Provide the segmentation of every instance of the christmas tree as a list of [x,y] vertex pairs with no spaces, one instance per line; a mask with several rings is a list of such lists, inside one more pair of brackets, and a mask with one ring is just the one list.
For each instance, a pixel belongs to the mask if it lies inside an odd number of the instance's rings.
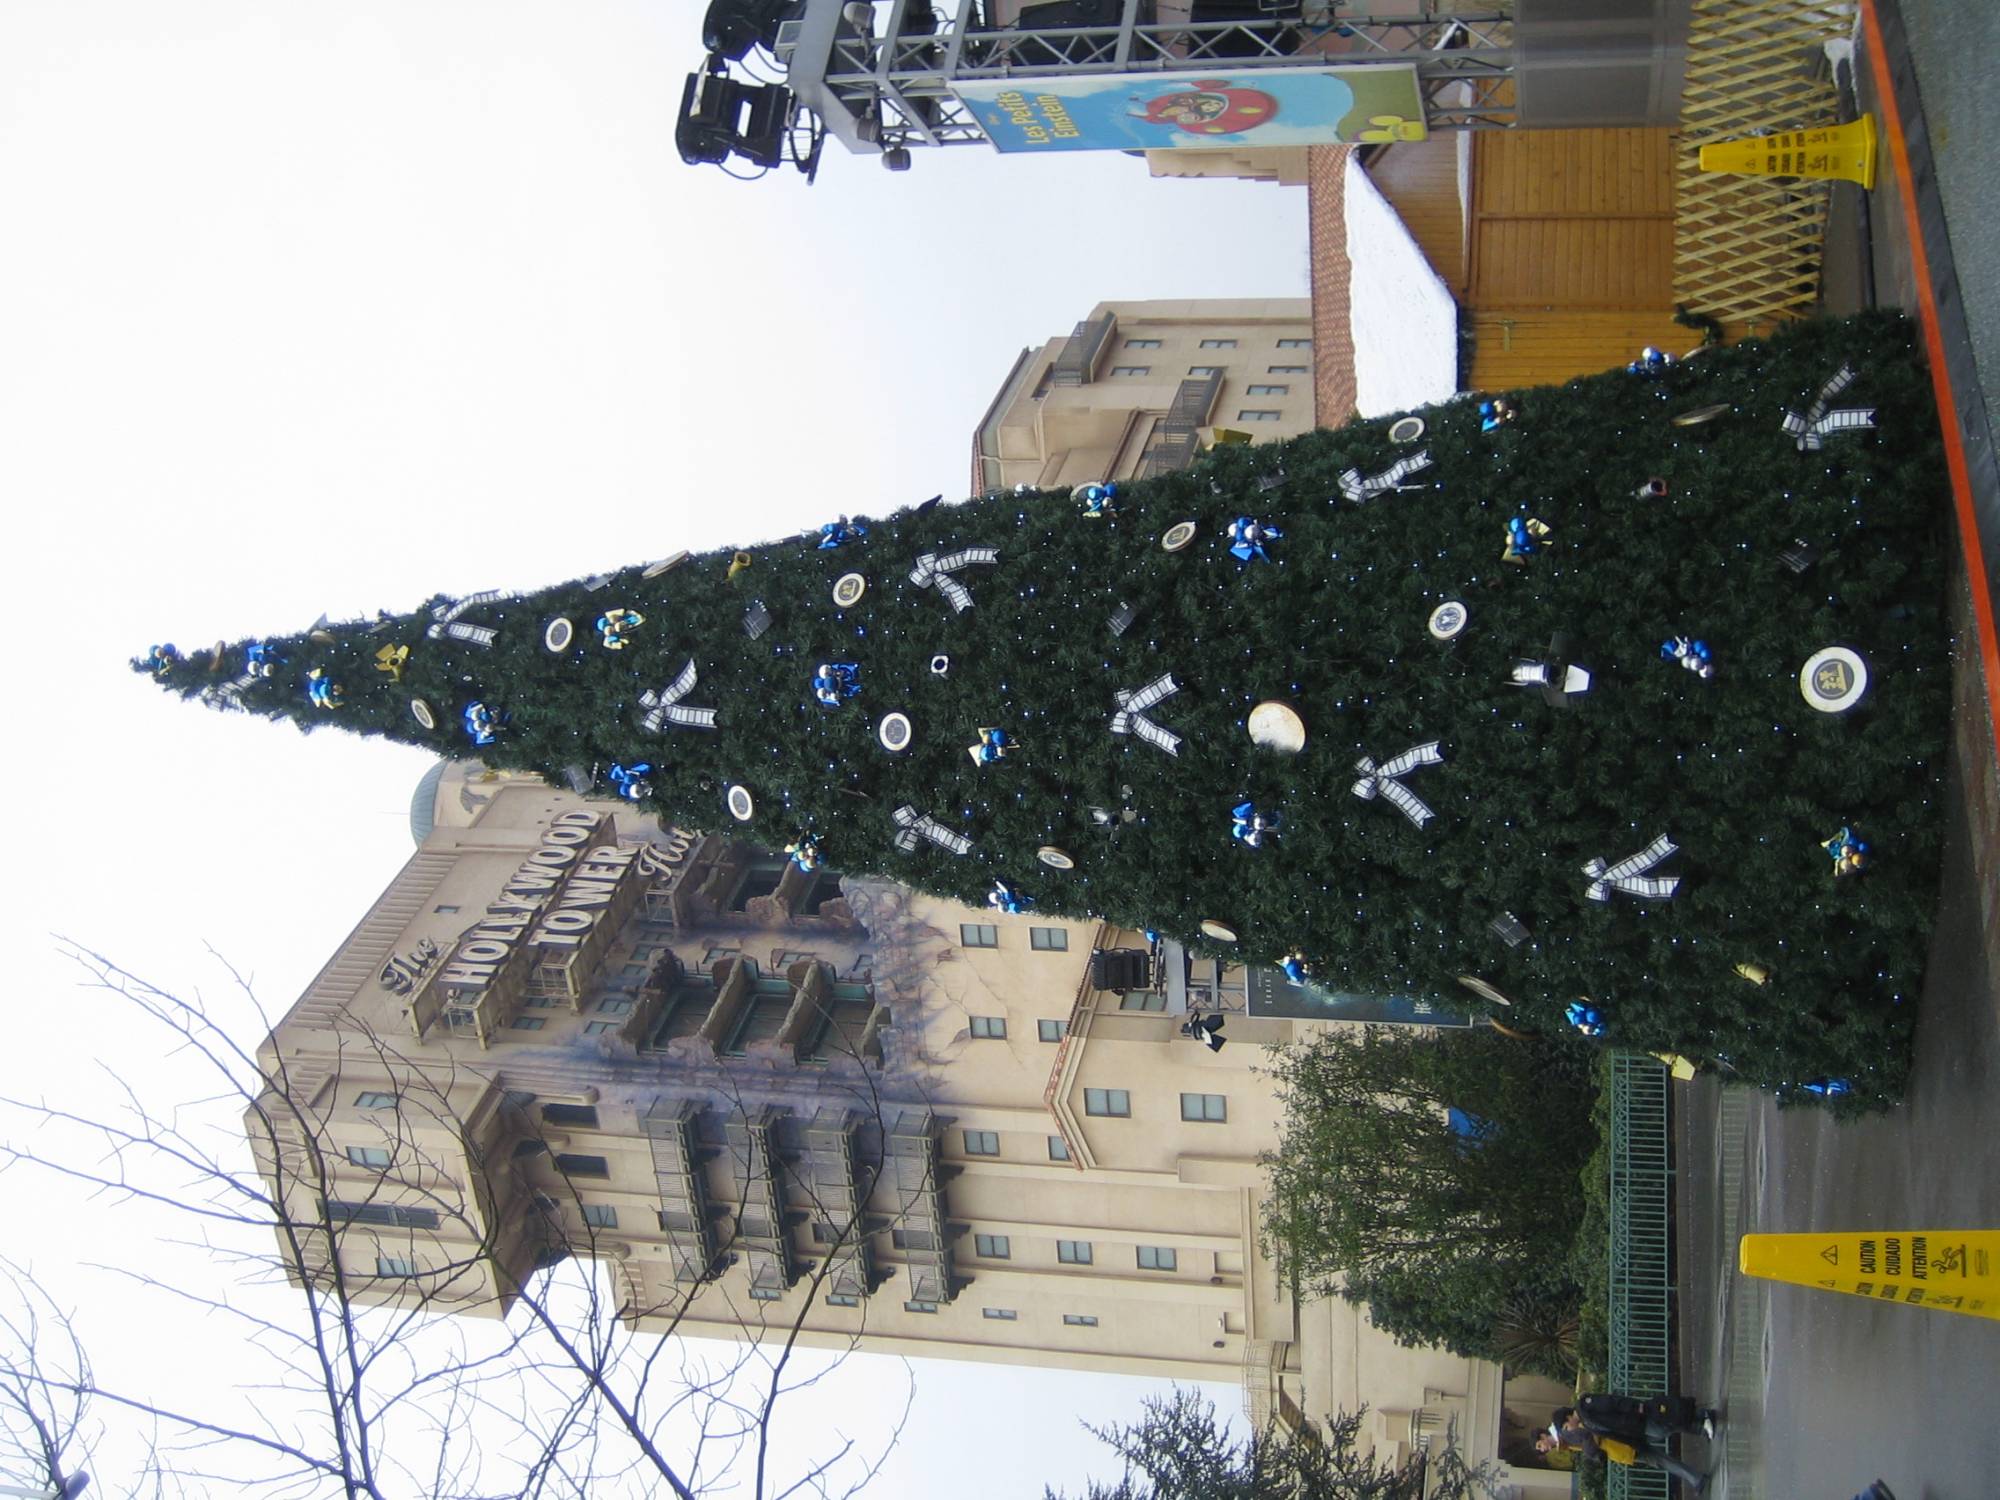
[[1415,996],[1550,1035],[1578,1026],[1624,1045],[1671,1049],[1788,1094],[1858,1108],[1890,1102],[1899,1088],[1935,898],[1949,709],[1942,478],[1927,383],[1902,323],[1822,324],[1484,403],[1471,399],[1262,447],[1219,447],[1191,469],[1116,488],[992,495],[828,524],[807,537],[635,567],[526,595],[431,599],[418,611],[182,654],[162,647],[134,666],[209,703],[392,738],[633,798],[683,827],[735,832],[851,874],[882,875],[975,904],[1108,919],[1243,962],[1284,963],[1332,992]]

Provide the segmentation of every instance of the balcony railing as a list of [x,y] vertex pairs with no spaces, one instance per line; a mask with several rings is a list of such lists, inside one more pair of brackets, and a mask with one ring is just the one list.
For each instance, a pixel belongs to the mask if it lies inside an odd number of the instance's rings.
[[648,1111],[643,1122],[652,1154],[661,1203],[659,1221],[670,1242],[672,1271],[676,1282],[704,1281],[715,1271],[717,1250],[710,1213],[698,1124],[703,1109],[699,1102],[659,1097]]
[[906,1111],[899,1115],[888,1135],[889,1156],[897,1209],[897,1225],[905,1231],[910,1283],[909,1300],[941,1304],[953,1300],[955,1292],[945,1197],[938,1172],[941,1125],[931,1113]]
[[[1608,1389],[1665,1395],[1672,1389],[1674,1316],[1671,1264],[1671,1173],[1669,1159],[1669,1074],[1657,1060],[1642,1053],[1615,1051],[1611,1057],[1610,1199]],[[1609,1465],[1606,1476],[1606,1500],[1667,1500],[1668,1477],[1659,1470]]]
[[1051,385],[1061,387],[1081,386],[1092,381],[1102,355],[1116,327],[1116,318],[1109,313],[1098,318],[1082,321],[1076,325],[1062,352],[1053,363],[1049,376]]

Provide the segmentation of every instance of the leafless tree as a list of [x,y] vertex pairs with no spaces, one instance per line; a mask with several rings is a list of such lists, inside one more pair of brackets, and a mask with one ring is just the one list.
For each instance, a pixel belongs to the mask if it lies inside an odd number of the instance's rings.
[[[868,1453],[836,1435],[772,1442],[784,1398],[828,1373],[821,1359],[801,1373],[795,1359],[808,1310],[839,1250],[865,1231],[859,1213],[809,1201],[834,1241],[791,1310],[773,1322],[768,1302],[734,1308],[737,1336],[723,1343],[680,1337],[712,1328],[729,1295],[721,1283],[693,1282],[649,1299],[585,1208],[577,1184],[539,1142],[540,1124],[488,1079],[447,1059],[417,1058],[364,1028],[343,1031],[343,1058],[303,1064],[235,1037],[269,1030],[251,989],[232,973],[237,1015],[159,988],[86,949],[71,952],[123,1022],[142,1020],[209,1081],[201,1098],[166,1105],[119,1081],[122,1107],[105,1118],[44,1099],[0,1098],[12,1138],[0,1138],[0,1171],[45,1171],[120,1205],[148,1205],[177,1219],[182,1239],[225,1273],[213,1287],[119,1266],[141,1306],[183,1302],[232,1327],[242,1374],[217,1398],[101,1383],[71,1325],[26,1275],[15,1278],[24,1311],[0,1320],[0,1435],[20,1449],[34,1483],[61,1484],[108,1422],[143,1435],[144,1473],[127,1484],[167,1494],[376,1497],[703,1495],[728,1487],[762,1500],[851,1495],[873,1479],[902,1425]],[[369,1079],[385,1103],[368,1116],[378,1147],[334,1146],[327,1130],[348,1074]],[[857,1106],[881,1114],[867,1068],[851,1069]],[[353,1165],[394,1164],[371,1179]]]

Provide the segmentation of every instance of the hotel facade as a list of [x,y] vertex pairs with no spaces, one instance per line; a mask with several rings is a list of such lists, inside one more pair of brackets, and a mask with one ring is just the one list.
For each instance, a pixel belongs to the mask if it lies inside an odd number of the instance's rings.
[[[1281,1107],[1260,1067],[1265,1050],[1332,1023],[1249,1015],[1242,969],[1163,954],[1142,935],[1101,924],[967,908],[886,883],[812,871],[719,833],[667,831],[625,804],[590,803],[540,781],[457,762],[427,776],[412,811],[418,849],[269,1037],[259,1057],[298,1109],[256,1108],[247,1119],[265,1176],[299,1223],[332,1222],[340,1272],[359,1301],[394,1302],[423,1287],[469,1315],[501,1316],[536,1265],[572,1254],[596,1259],[637,1326],[725,1340],[789,1334],[807,1346],[1243,1383],[1251,1416],[1294,1422],[1369,1403],[1366,1433],[1385,1456],[1425,1446],[1452,1424],[1471,1458],[1491,1458],[1563,1394],[1545,1382],[1507,1380],[1493,1364],[1393,1345],[1346,1302],[1299,1299],[1259,1246],[1260,1154],[1278,1141]],[[1566,1490],[1568,1476],[1501,1466],[1502,1496]],[[1180,1033],[1187,1009],[1224,1012],[1226,1046],[1215,1052]]]

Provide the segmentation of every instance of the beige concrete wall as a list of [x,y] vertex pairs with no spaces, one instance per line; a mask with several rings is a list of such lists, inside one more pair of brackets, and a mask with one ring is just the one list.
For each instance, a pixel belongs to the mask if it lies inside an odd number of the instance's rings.
[[[596,984],[579,1003],[520,1008],[534,1029],[500,1028],[484,1043],[434,1023],[418,1037],[409,1017],[416,1002],[378,981],[384,962],[429,940],[448,953],[577,799],[534,780],[457,767],[441,781],[425,842],[274,1032],[263,1051],[311,1092],[315,1130],[330,1150],[334,1197],[428,1211],[436,1227],[354,1223],[343,1238],[343,1262],[367,1301],[407,1297],[409,1287],[378,1264],[468,1265],[446,1292],[472,1312],[499,1313],[508,1276],[524,1276],[544,1244],[533,1200],[546,1194],[573,1250],[607,1262],[641,1325],[744,1338],[801,1326],[806,1344],[1226,1381],[1257,1365],[1285,1373],[1286,1390],[1310,1416],[1366,1401],[1386,1410],[1417,1410],[1427,1389],[1467,1391],[1467,1435],[1497,1427],[1497,1372],[1440,1354],[1399,1350],[1339,1303],[1299,1307],[1257,1243],[1261,1153],[1277,1139],[1281,1110],[1257,1068],[1293,1023],[1231,1015],[1220,1054],[1178,1037],[1178,1017],[1136,1008],[1089,984],[1093,949],[1143,945],[1142,937],[1089,922],[995,914],[873,882],[847,882],[831,917],[773,916],[773,898],[701,909],[675,926],[635,913],[609,947]],[[707,1283],[676,1282],[646,1114],[661,1099],[705,1099],[714,1116],[771,1105],[802,1120],[827,1107],[894,1120],[927,1111],[942,1124],[936,1177],[945,1201],[957,1294],[929,1310],[910,1305],[911,1255],[890,1232],[909,1206],[886,1171],[866,1205],[865,1230],[885,1279],[857,1308],[830,1304],[806,1276],[772,1301],[751,1300],[749,1253]],[[880,1066],[847,1056],[809,1067],[772,1041],[729,1057],[690,1034],[641,1052],[603,1016],[669,949],[691,976],[727,948],[750,958],[767,978],[809,952],[845,981],[866,971],[885,1020]],[[658,883],[662,893],[708,880],[723,891],[750,857],[708,838]],[[727,1241],[746,1194],[726,1150],[703,1170]],[[626,843],[665,837],[628,808],[592,803]],[[593,1106],[594,1124],[545,1123],[536,1112],[550,1102]],[[551,1154],[604,1158],[604,1175],[562,1178]],[[308,1173],[283,1188],[302,1219],[316,1216]],[[807,1264],[823,1256],[804,1221],[790,1229],[794,1255]],[[1198,975],[1228,1008],[1241,972]],[[348,1162],[347,1147],[387,1149],[389,1165]],[[269,1173],[292,1145],[271,1141],[259,1153]],[[396,1093],[395,1110],[362,1108],[367,1092]]]
[[974,440],[980,457],[978,485],[987,490],[1026,484],[1055,487],[1132,477],[1180,387],[1197,370],[1217,369],[1222,373],[1222,387],[1200,428],[1202,443],[1213,442],[1216,428],[1246,432],[1259,443],[1294,436],[1314,426],[1310,301],[1299,298],[1174,300],[1099,303],[1084,322],[1110,315],[1117,325],[1086,381],[1076,385],[1055,384],[1051,373],[1070,345],[1072,335],[1058,337],[1029,352],[1004,385]]

